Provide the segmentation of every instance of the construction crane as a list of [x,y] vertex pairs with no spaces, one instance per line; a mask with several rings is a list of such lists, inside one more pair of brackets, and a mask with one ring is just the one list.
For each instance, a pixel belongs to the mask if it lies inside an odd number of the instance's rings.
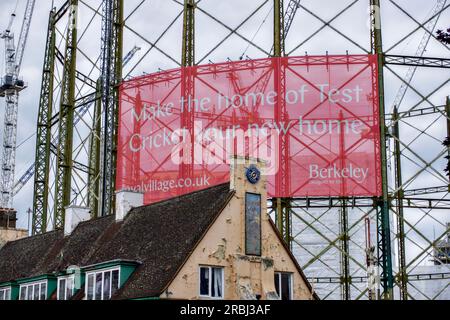
[[138,51],[142,50],[141,49],[140,47],[134,46],[134,47],[123,59],[123,67],[124,67],[128,64]]
[[[301,0],[290,0],[286,9],[284,16],[284,37],[286,38],[289,32],[297,12],[300,7],[300,4]],[[268,85],[270,78],[271,74],[269,72],[258,84],[256,88],[255,92],[264,92],[266,89]],[[284,50],[284,44],[285,40],[284,38],[282,46],[283,52]],[[274,50],[274,47],[272,47],[271,52],[271,56]],[[258,101],[259,105],[260,101]]]
[[285,38],[289,32],[298,9],[300,8],[300,4],[301,0],[291,0],[289,2],[285,12],[284,19],[284,28]]
[[14,35],[11,29],[16,17],[15,11],[11,16],[7,29],[1,34],[1,38],[5,40],[5,74],[2,79],[0,89],[0,97],[5,97],[6,102],[4,119],[3,146],[1,162],[0,191],[0,206],[8,209],[12,208],[13,202],[13,188],[15,168],[18,109],[19,93],[26,88],[25,82],[19,76],[30,27],[35,5],[35,0],[28,0],[27,2],[19,39],[16,47],[14,39]]
[[[291,27],[296,14],[300,5],[301,0],[292,0],[288,3],[284,18],[284,24],[285,35],[286,37]],[[13,195],[18,194],[22,189],[34,175],[35,171],[35,164],[33,163],[26,171],[17,182],[14,186],[13,191]],[[123,68],[127,65],[135,55],[141,48],[135,46],[132,50],[125,55],[123,62]],[[92,104],[88,104],[82,107],[75,117],[74,124],[76,125],[88,111],[91,105]],[[270,78],[270,74],[265,77],[265,78],[258,86],[257,90],[265,90],[268,84]]]
[[[33,163],[26,171],[21,177],[14,185],[12,195],[14,196],[18,194],[26,184],[30,181],[33,176],[34,178],[35,170],[35,163]],[[93,102],[83,105],[75,115],[74,122],[74,126],[78,124],[91,107]],[[142,48],[135,46],[131,51],[127,53],[123,60],[123,68],[133,59],[137,52]],[[51,142],[56,145],[57,139]]]
[[[283,19],[284,21],[284,30],[283,28],[284,37],[286,38],[290,30],[295,17],[297,12],[300,7],[300,4],[301,0],[290,0],[286,8]],[[274,50],[274,47],[272,47],[270,52],[272,56],[272,54]],[[283,40],[283,51],[285,50],[284,45],[285,40],[284,42]]]
[[[432,19],[426,24],[423,26],[426,30],[423,36],[415,54],[415,57],[422,57],[431,38],[441,14],[442,11],[448,0],[438,0],[435,6],[431,15]],[[408,70],[404,78],[403,77],[404,81],[401,86],[392,105],[391,110],[391,114],[395,108],[399,108],[399,107],[403,100],[411,82],[417,70],[417,66],[411,66]]]

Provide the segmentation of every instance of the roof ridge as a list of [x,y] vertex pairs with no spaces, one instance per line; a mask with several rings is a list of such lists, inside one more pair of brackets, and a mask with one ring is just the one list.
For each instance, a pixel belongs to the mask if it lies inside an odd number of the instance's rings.
[[74,230],[75,232],[76,228],[77,228],[81,225],[88,224],[90,222],[97,221],[105,219],[110,218],[115,215],[113,214],[109,214],[111,215],[108,215],[97,217],[92,218],[88,220],[82,221],[79,223],[78,224]]
[[178,196],[148,204],[137,207],[132,208],[131,212],[130,213],[138,209],[147,207],[152,206],[157,206],[162,205],[169,202],[180,199],[183,199],[193,195],[211,190],[216,188],[223,187],[227,185],[229,186],[230,182],[225,182],[227,183],[222,183],[217,185],[211,186],[207,188],[180,195]]
[[38,234],[33,235],[22,238],[13,241],[9,241],[5,244],[4,248],[5,247],[11,243],[16,243],[31,239],[35,239],[40,237],[49,235],[53,233],[59,233],[64,231],[61,229],[56,229],[54,230],[48,231],[44,233]]
[[[63,232],[63,229],[54,229],[56,230],[46,231],[48,232],[33,235],[22,238],[13,241],[9,241],[5,244],[5,248],[8,244],[12,243],[15,243],[31,239],[39,238],[40,237],[50,235],[53,233],[58,233]],[[81,225],[91,223],[89,222],[97,221],[103,219],[109,218],[114,215],[106,215],[108,216],[104,216],[98,217],[84,221],[80,222],[77,226],[76,228],[77,228]]]

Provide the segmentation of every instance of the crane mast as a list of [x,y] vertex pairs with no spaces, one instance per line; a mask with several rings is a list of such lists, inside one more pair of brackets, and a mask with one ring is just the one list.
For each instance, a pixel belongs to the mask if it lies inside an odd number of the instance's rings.
[[[35,170],[35,163],[33,163],[18,180],[13,187],[13,191],[12,195],[14,196],[18,194],[26,184],[30,181],[33,176],[34,178]],[[94,103],[92,102],[82,106],[76,114],[74,121],[74,126],[78,124],[88,112]],[[129,62],[131,62],[134,57],[142,48],[135,46],[131,51],[127,53],[123,60],[123,67],[127,66]],[[52,144],[57,144],[57,140],[56,138],[52,140]]]
[[[447,2],[447,0],[438,0],[433,10],[431,15],[433,18],[427,22],[424,26],[426,30],[420,42],[415,54],[415,57],[422,57],[426,51],[426,49],[434,31],[443,9]],[[396,97],[392,105],[391,112],[392,113],[395,107],[399,108],[409,88],[411,82],[417,70],[417,66],[411,66],[404,77],[404,81],[401,86],[397,93]]]
[[6,102],[4,120],[0,183],[0,206],[4,208],[12,208],[12,204],[15,167],[17,132],[18,104],[20,91],[26,88],[24,81],[19,78],[20,69],[27,40],[30,26],[35,4],[35,0],[28,0],[27,3],[18,43],[16,48],[14,39],[14,35],[11,30],[16,14],[13,13],[7,29],[1,34],[1,38],[5,40],[5,75],[3,76],[0,88],[0,97],[5,97]]

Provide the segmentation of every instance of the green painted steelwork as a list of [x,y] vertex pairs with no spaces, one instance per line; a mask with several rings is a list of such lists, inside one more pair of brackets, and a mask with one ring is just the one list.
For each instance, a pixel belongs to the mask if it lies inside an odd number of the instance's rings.
[[[391,185],[393,192],[389,193],[388,204],[384,194],[382,198],[353,198],[343,199],[335,197],[323,198],[297,198],[291,199],[290,206],[287,205],[281,215],[277,216],[277,225],[281,226],[280,230],[289,230],[284,226],[288,226],[292,219],[297,219],[306,225],[305,229],[293,234],[290,230],[286,237],[302,249],[306,249],[299,240],[302,232],[312,232],[317,236],[321,238],[325,243],[324,247],[318,252],[313,252],[310,259],[302,266],[308,274],[309,268],[322,263],[332,251],[338,250],[342,260],[346,256],[342,246],[342,237],[344,233],[353,234],[359,230],[362,224],[360,220],[354,223],[350,222],[346,232],[342,229],[339,231],[333,230],[330,232],[331,236],[324,233],[321,229],[322,217],[332,212],[336,216],[335,221],[339,222],[339,210],[345,206],[347,210],[351,222],[354,214],[362,213],[371,219],[377,216],[379,239],[379,268],[382,272],[381,285],[385,294],[389,288],[389,278],[384,277],[384,274],[390,274],[389,269],[389,264],[392,270],[392,261],[389,263],[391,252],[394,252],[394,248],[387,248],[384,244],[390,244],[383,235],[388,235],[393,238],[392,243],[399,244],[403,234],[405,238],[405,253],[400,253],[398,259],[405,259],[408,263],[408,269],[405,268],[406,275],[396,274],[394,286],[400,289],[401,281],[405,279],[409,284],[415,274],[410,274],[420,262],[421,258],[430,251],[436,238],[431,239],[430,236],[420,231],[420,225],[416,226],[412,220],[408,221],[408,215],[412,212],[423,215],[421,217],[430,216],[429,211],[438,209],[447,211],[450,206],[447,200],[442,200],[440,195],[435,197],[435,199],[430,199],[425,195],[434,194],[445,193],[450,190],[450,184],[442,171],[441,165],[439,161],[447,154],[447,150],[442,150],[442,153],[434,160],[426,160],[418,163],[418,169],[411,178],[409,172],[404,171],[402,185],[395,183],[398,187],[394,189]],[[350,10],[355,10],[357,15],[368,15],[365,10],[356,9],[358,1],[356,0],[344,5],[333,13],[332,7],[327,8],[325,18],[325,12],[315,11],[312,8],[312,4],[303,4],[299,1],[296,1],[298,10],[305,16],[316,19],[321,22],[320,26],[303,29],[295,37],[291,37],[288,50],[290,54],[303,54],[304,50],[310,50],[307,44],[313,41],[320,41],[324,31],[330,32],[350,44],[351,49],[353,45],[359,52],[370,53],[367,42],[361,37],[351,39],[356,34],[354,30],[342,29],[339,21],[344,21],[344,14],[350,14]],[[395,73],[397,66],[416,66],[423,69],[432,68],[431,71],[441,68],[450,68],[449,59],[437,57],[438,53],[433,53],[433,48],[427,51],[430,55],[437,55],[433,58],[429,57],[419,57],[413,56],[413,52],[408,55],[397,55],[400,51],[400,45],[405,44],[409,40],[414,41],[412,37],[414,33],[425,31],[427,22],[435,18],[436,15],[440,15],[450,7],[447,5],[441,11],[433,15],[422,23],[413,18],[404,16],[409,22],[404,25],[411,23],[412,27],[394,44],[384,52],[383,59],[379,58],[383,63],[380,63],[380,69],[387,73],[390,72],[401,82],[403,82],[402,76]],[[406,117],[417,117],[417,121],[426,120],[425,115],[436,114],[436,119],[439,114],[448,118],[439,120],[447,120],[449,136],[450,132],[450,104],[448,101],[449,106],[435,106],[430,97],[434,98],[439,94],[438,90],[442,89],[447,83],[440,84],[437,88],[425,95],[426,87],[422,88],[414,83],[410,83],[409,90],[421,98],[417,104],[411,105],[404,102],[398,109],[398,116],[404,125],[408,125]],[[211,54],[219,47],[224,44],[229,37],[234,35],[256,50],[257,52],[269,55],[268,49],[264,50],[263,46],[252,39],[246,37],[239,29],[262,8],[268,8],[268,4],[273,5],[273,1],[262,1],[260,6],[244,20],[238,25],[229,26],[220,18],[216,18],[213,13],[208,13],[202,2],[190,1],[195,10],[201,12],[211,19],[211,23],[218,23],[230,32],[230,36],[224,38],[211,50],[200,59],[197,63],[210,59],[214,60],[215,56]],[[164,52],[164,46],[160,45],[159,41],[171,36],[172,33],[166,32],[171,28],[169,25],[156,41],[149,41],[147,42],[150,46],[149,52],[159,51],[178,67],[179,62],[172,58],[170,52]],[[415,177],[427,172],[433,171],[437,175],[442,174],[442,183],[439,185],[417,185],[409,182],[414,182]],[[323,296],[331,295],[344,286],[342,279],[346,279],[344,272],[339,267],[339,263],[336,264],[327,268],[336,272],[335,276],[333,280],[336,285],[331,291]],[[364,272],[367,267],[364,262],[358,261],[354,261],[353,249],[358,249],[353,239],[349,241],[351,272]],[[356,286],[356,280],[357,276],[353,275],[350,286],[352,289],[352,297],[357,299],[367,296],[364,285]],[[184,60],[188,66],[187,60],[191,60],[191,64],[195,65],[195,44],[193,40],[195,33],[193,31],[190,35],[191,40],[186,43],[186,48],[182,51],[192,53],[190,59],[186,56]],[[422,248],[416,248],[413,254],[408,248],[411,244],[413,232],[424,240],[425,246]],[[374,40],[378,33],[380,36],[377,40],[381,40],[381,35],[381,31],[372,30],[372,52],[380,54],[383,50],[380,42]],[[387,131],[384,125],[381,126],[384,136],[388,135],[388,130],[392,133],[391,140],[393,139],[395,129],[392,120],[393,114],[387,112],[385,119],[390,127]],[[56,20],[60,20],[68,12],[70,0],[66,2],[56,15]],[[401,215],[397,214],[399,206],[403,207],[404,215],[403,219],[405,229],[403,233],[399,226],[398,222],[402,220]],[[389,223],[389,211],[396,214],[396,231]],[[273,199],[272,209],[276,212],[277,205],[281,208],[286,204],[281,200],[277,203],[277,199]],[[403,149],[400,156],[402,160],[408,162],[404,147],[407,145],[404,141],[399,143]],[[406,14],[409,5],[405,3],[404,5],[395,4],[396,10],[403,6],[405,11],[399,10],[399,19],[402,15],[401,11]],[[75,191],[87,190],[84,180],[79,186],[72,186],[79,189]],[[127,27],[130,31],[138,33],[132,26],[132,20],[127,20]],[[180,10],[185,6],[185,1],[177,1]],[[322,47],[317,49],[323,51],[331,48],[325,43]],[[372,18],[377,17],[379,22],[380,12],[372,12]],[[384,26],[383,32],[390,32],[388,22]],[[52,124],[57,124],[58,113],[56,111]],[[390,81],[385,84],[390,87],[396,85],[395,81]],[[427,128],[422,132],[422,136],[431,134]],[[382,1],[369,1],[375,7]],[[143,41],[147,41],[146,37],[143,33],[139,35]],[[395,162],[397,159],[391,149],[389,155],[393,157]],[[134,70],[143,65],[138,63],[131,69]],[[313,214],[318,211],[322,212],[319,218]],[[385,161],[382,165],[384,171],[386,170],[387,164]],[[228,48],[230,51],[230,56],[233,57],[233,48]],[[388,1],[387,6],[392,5],[396,1]],[[185,31],[193,29],[194,24],[192,19],[192,28],[185,28]],[[252,54],[252,58],[259,58],[258,54]],[[405,135],[401,138],[409,141],[409,137]],[[398,186],[402,186],[401,190],[403,196],[400,195]],[[169,23],[175,26],[176,19]],[[383,13],[390,9],[386,6]],[[408,295],[414,295],[414,289]],[[136,14],[138,14],[139,7],[136,7]],[[366,28],[364,31],[358,30],[358,33],[365,32]],[[430,107],[424,105],[430,102]],[[103,180],[103,170],[100,175]],[[410,198],[417,195],[422,197]],[[85,198],[81,205],[85,205]],[[285,15],[285,20],[288,20],[287,15]],[[380,97],[382,102],[385,97]],[[383,146],[380,151],[385,151]],[[386,77],[386,81],[392,79]],[[51,169],[53,174],[54,169],[53,166]],[[100,194],[100,199],[103,191],[103,188]],[[51,215],[51,211],[45,214]],[[387,293],[382,296],[388,297]],[[434,31],[428,28],[429,32]],[[104,2],[113,0],[103,0]],[[102,16],[97,13],[97,17]],[[204,48],[199,48],[201,52]],[[87,117],[82,118],[87,121]],[[436,137],[438,141],[441,137]],[[387,253],[387,249],[392,251]],[[396,288],[396,298],[398,292]],[[395,169],[396,172],[401,169]],[[380,24],[377,29],[381,28]],[[104,152],[103,148],[100,153]],[[287,216],[284,212],[288,212]],[[80,1],[80,6],[83,5]],[[182,11],[179,16],[181,17]]]
[[[276,217],[276,225],[286,243],[291,247],[291,236],[292,232],[291,228],[291,199],[287,198],[275,198],[273,201]],[[274,17],[273,56],[276,57],[280,57],[285,56],[285,45],[284,0],[274,0]],[[284,190],[289,185],[289,181],[286,181],[285,177],[290,177],[289,170],[289,163],[286,159],[289,155],[289,138],[283,135],[280,139],[281,150],[280,153],[280,171],[278,174],[279,182]],[[285,75],[281,70],[282,66],[279,66],[275,69],[278,75],[274,77],[275,85],[277,92],[285,92],[285,79],[281,78]],[[281,108],[275,108],[278,110],[282,109],[277,115],[277,122],[285,122],[286,112],[283,110],[287,107],[283,98],[282,98],[277,101],[277,103],[281,104]],[[285,96],[285,94],[280,94],[281,98]],[[286,190],[281,191],[286,193]]]
[[[348,216],[347,202],[345,198],[341,198],[342,204],[340,211],[340,247],[341,281],[341,296],[343,300],[351,300],[351,294],[350,290],[351,286],[350,261],[349,243],[350,239]],[[345,155],[346,146],[345,145],[345,131],[341,130],[339,142],[339,155]],[[345,167],[345,158],[341,157],[340,161],[341,163],[341,167]],[[341,123],[343,123],[343,114],[340,110],[339,115]],[[346,192],[344,184],[342,186],[342,194],[345,194]]]
[[114,210],[115,194],[117,151],[118,127],[119,101],[119,86],[122,78],[123,35],[124,19],[123,0],[104,0],[103,7],[102,63],[102,100],[104,112],[103,135],[104,140],[102,154],[102,195],[101,199],[102,203],[102,211],[100,215],[104,216],[112,214]]
[[[445,111],[446,118],[447,132],[447,136],[450,140],[450,96],[448,96],[446,100]],[[449,145],[447,154],[450,160],[450,147]],[[449,179],[448,190],[450,193],[450,181]],[[450,177],[449,178],[450,180]]]
[[390,220],[389,222],[390,207],[388,189],[387,159],[386,146],[386,132],[385,111],[384,88],[384,58],[382,37],[381,28],[380,0],[370,0],[371,10],[371,44],[372,52],[378,56],[379,114],[380,112],[380,131],[381,135],[380,144],[382,184],[382,197],[380,200],[379,209],[377,214],[378,234],[378,261],[381,267],[382,271],[381,275],[383,291],[381,297],[388,300],[393,299],[393,280],[391,240],[390,233]]
[[[182,78],[181,89],[183,98],[187,101],[191,101],[195,94],[194,77],[189,68],[195,65],[195,0],[184,0],[182,40],[182,59],[181,64],[183,68],[182,71]],[[192,139],[194,139],[194,134],[193,130],[194,126],[194,113],[189,110],[191,108],[185,108],[181,116],[181,127],[187,128],[191,128],[189,133]],[[183,163],[180,165],[181,173],[181,177],[192,177],[194,173],[193,160],[194,155],[192,152],[189,156],[191,157],[191,161],[189,164]]]
[[99,217],[100,185],[100,164],[101,132],[101,78],[97,82],[97,88],[95,106],[93,120],[93,126],[90,138],[90,148],[89,161],[90,173],[88,179],[88,204],[91,211],[91,217]]
[[285,52],[285,44],[284,25],[283,21],[284,21],[284,0],[274,0],[274,57],[279,57],[284,56]]
[[399,251],[398,257],[399,271],[396,279],[400,289],[400,295],[403,300],[408,300],[407,286],[408,278],[407,280],[406,259],[405,237],[404,222],[404,211],[402,198],[404,198],[403,187],[401,161],[400,131],[399,126],[399,117],[397,107],[395,107],[393,117],[394,124],[393,137],[395,139],[394,146],[396,179],[397,199],[396,216],[397,214],[397,240]]
[[182,52],[182,67],[191,66],[195,65],[195,0],[185,0],[184,3],[183,29]]
[[60,229],[64,227],[65,215],[65,207],[70,206],[72,190],[71,187],[73,160],[73,130],[75,102],[76,78],[76,67],[77,47],[78,43],[77,38],[77,28],[78,0],[71,0],[69,12],[69,24],[67,29],[63,76],[61,86],[61,93],[59,117],[59,142],[57,148],[57,165],[55,181],[55,197],[54,220],[54,229]]
[[47,220],[48,204],[49,186],[50,160],[51,128],[51,121],[53,106],[53,101],[55,49],[55,41],[56,37],[55,24],[55,11],[51,10],[49,18],[43,72],[37,126],[36,149],[36,162],[34,184],[33,213],[33,220],[32,233],[33,235],[45,233],[47,229]]

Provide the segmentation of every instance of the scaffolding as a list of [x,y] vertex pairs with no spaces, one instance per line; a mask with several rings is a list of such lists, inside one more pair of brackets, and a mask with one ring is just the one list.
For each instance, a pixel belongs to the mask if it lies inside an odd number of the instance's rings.
[[[90,206],[93,217],[113,213],[118,114],[118,86],[121,79],[142,73],[203,64],[228,60],[251,59],[272,56],[292,56],[314,54],[376,54],[378,62],[381,145],[382,196],[375,198],[353,197],[284,198],[272,199],[270,212],[286,241],[291,247],[305,273],[323,299],[416,299],[417,292],[424,291],[418,283],[444,281],[450,278],[450,265],[440,265],[439,272],[422,272],[421,266],[432,264],[435,256],[444,251],[440,245],[449,233],[449,180],[444,171],[444,158],[450,151],[441,145],[450,128],[449,76],[450,60],[447,56],[449,48],[436,39],[435,28],[445,28],[450,14],[448,1],[424,2],[414,0],[402,5],[396,0],[306,1],[259,0],[244,4],[237,0],[222,2],[203,0],[138,1],[108,0],[81,1],[69,0],[50,12],[38,123],[33,220],[33,233],[37,234],[63,226],[65,205]],[[122,62],[123,52],[135,48],[137,43],[142,50],[141,59],[124,67]],[[433,294],[423,293],[420,298],[438,299],[449,294],[449,282]],[[289,143],[281,142],[281,156],[289,154]],[[98,34],[99,44],[88,41],[89,34]],[[77,12],[85,18],[78,21],[75,17]],[[366,234],[372,247],[367,249]],[[185,96],[193,94],[186,89]],[[183,121],[193,121],[188,116]],[[148,19],[149,12],[155,19]]]

